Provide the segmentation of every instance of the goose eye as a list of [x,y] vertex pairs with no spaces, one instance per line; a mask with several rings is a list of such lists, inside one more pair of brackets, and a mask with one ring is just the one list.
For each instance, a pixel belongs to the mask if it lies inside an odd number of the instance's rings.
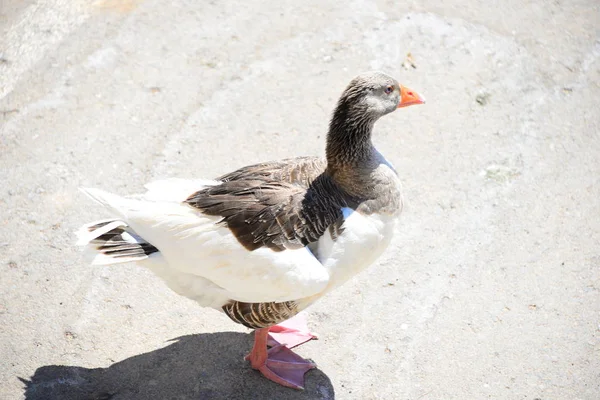
[[390,94],[393,90],[394,89],[393,86],[387,86],[385,89],[385,93],[388,94]]

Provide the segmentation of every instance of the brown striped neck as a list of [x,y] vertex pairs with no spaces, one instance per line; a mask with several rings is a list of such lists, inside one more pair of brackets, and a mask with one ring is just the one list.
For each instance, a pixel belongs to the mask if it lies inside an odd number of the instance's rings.
[[351,168],[359,166],[370,159],[373,153],[373,146],[371,142],[371,137],[374,124],[378,118],[367,112],[361,104],[353,104],[350,99],[342,96],[334,112],[330,122],[326,148],[326,157],[328,165],[328,170],[335,171],[341,169]]
[[326,171],[340,187],[349,194],[361,197],[365,196],[371,172],[376,166],[373,160],[376,151],[371,141],[372,131],[375,123],[379,116],[369,112],[365,109],[364,105],[358,102],[352,97],[342,96],[339,101],[331,120],[327,140],[326,151],[327,167]]

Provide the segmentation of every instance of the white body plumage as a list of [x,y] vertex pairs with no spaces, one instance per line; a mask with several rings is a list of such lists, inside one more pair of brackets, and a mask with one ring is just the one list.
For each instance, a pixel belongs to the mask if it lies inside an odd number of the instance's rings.
[[[344,209],[343,232],[334,240],[327,231],[313,247],[314,253],[306,247],[276,252],[266,247],[250,251],[240,244],[231,231],[219,222],[221,217],[209,216],[182,202],[192,193],[207,185],[213,185],[219,182],[172,179],[150,183],[147,194],[125,198],[95,189],[83,190],[92,198],[118,214],[120,220],[113,223],[129,226],[135,233],[129,235],[127,240],[148,242],[160,250],[145,257],[112,259],[102,254],[97,255],[91,264],[104,264],[134,261],[154,272],[175,292],[196,301],[201,305],[219,309],[230,300],[255,303],[300,300],[307,305],[341,284],[373,262],[385,249],[391,240],[397,215],[362,214],[350,209]],[[99,235],[98,231],[90,233],[85,227],[80,230],[78,244],[85,245]]]

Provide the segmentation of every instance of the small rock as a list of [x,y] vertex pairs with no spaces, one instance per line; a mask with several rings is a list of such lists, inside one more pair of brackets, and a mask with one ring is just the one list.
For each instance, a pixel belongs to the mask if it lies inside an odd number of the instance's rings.
[[497,164],[492,164],[486,167],[486,169],[482,173],[487,179],[496,181],[501,182],[507,182],[515,178],[520,175],[520,172],[514,168],[505,165]]
[[484,106],[489,103],[490,94],[488,93],[481,93],[476,96],[476,102],[482,106]]
[[406,57],[403,63],[402,62],[402,67],[407,70],[411,68],[414,69],[418,68],[417,67],[414,61],[414,59],[411,53],[407,53]]
[[69,331],[65,331],[64,334],[65,338],[69,340],[72,340],[77,338],[77,335],[73,332]]

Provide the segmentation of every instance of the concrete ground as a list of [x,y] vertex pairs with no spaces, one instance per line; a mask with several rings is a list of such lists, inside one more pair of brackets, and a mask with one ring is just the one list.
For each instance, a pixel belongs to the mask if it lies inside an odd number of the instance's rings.
[[[0,399],[487,399],[600,399],[600,5],[597,0],[417,1],[281,1],[268,6],[263,1],[127,0],[2,0],[0,7],[0,385]],[[309,323],[322,339],[301,346],[299,353],[314,360],[320,369],[309,372],[304,393],[280,387],[258,376],[242,359],[253,341],[248,330],[175,294],[149,272],[133,265],[91,268],[73,245],[73,231],[84,223],[107,215],[76,190],[81,186],[99,187],[124,194],[139,192],[147,181],[167,177],[209,178],[250,163],[299,155],[322,154],[329,115],[340,92],[354,75],[369,69],[384,70],[427,97],[428,105],[401,110],[379,121],[374,141],[402,176],[407,204],[393,245],[377,264],[308,310]]]

